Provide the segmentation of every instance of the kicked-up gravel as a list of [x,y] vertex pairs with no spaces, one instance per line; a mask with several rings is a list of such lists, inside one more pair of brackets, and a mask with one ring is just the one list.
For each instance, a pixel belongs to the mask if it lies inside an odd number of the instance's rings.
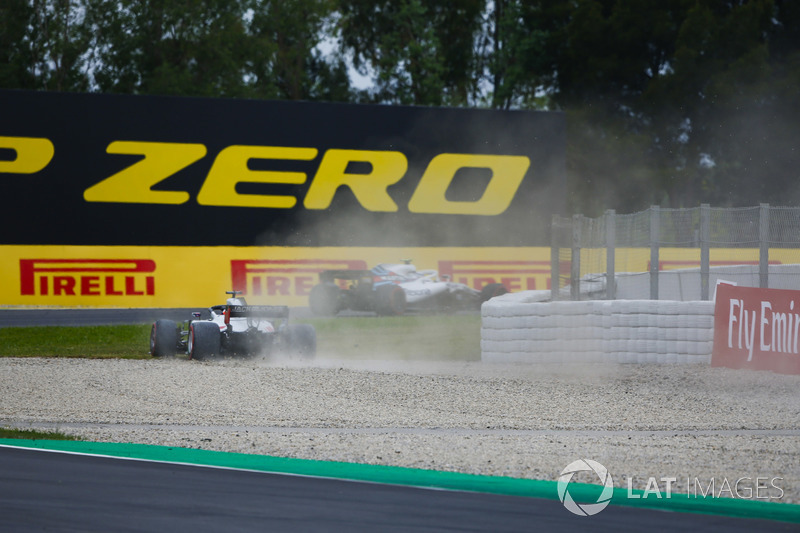
[[159,360],[102,360],[51,358],[0,358],[0,426],[56,430],[87,440],[152,444],[300,458],[402,466],[489,475],[554,480],[569,463],[590,458],[606,466],[616,486],[676,492],[800,503],[800,376],[716,368],[705,365],[627,365],[543,366],[466,362],[379,360],[370,361],[320,357],[314,361],[228,360],[204,363],[179,358]]

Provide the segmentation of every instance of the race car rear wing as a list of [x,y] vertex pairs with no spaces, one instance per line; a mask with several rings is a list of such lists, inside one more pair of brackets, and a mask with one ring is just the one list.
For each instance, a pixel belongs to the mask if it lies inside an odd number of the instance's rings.
[[267,318],[277,318],[288,319],[289,315],[289,306],[271,306],[249,305],[229,305],[227,310],[231,318],[240,317]]

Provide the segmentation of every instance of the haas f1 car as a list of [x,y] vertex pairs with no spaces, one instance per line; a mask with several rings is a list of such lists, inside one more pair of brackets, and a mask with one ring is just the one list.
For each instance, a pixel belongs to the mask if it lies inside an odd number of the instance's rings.
[[320,273],[320,283],[314,286],[310,293],[309,303],[312,313],[322,316],[332,316],[344,310],[370,311],[382,316],[402,315],[407,311],[422,311],[427,310],[445,312],[480,308],[481,304],[493,297],[508,293],[507,289],[500,283],[491,283],[478,290],[461,283],[456,283],[446,278],[440,278],[436,270],[417,270],[414,265],[407,262],[402,264],[381,264],[369,270],[328,270]]
[[289,324],[289,308],[285,306],[260,306],[248,305],[239,291],[231,291],[225,305],[217,305],[209,308],[210,318],[201,320],[202,313],[192,312],[192,318],[179,324],[172,320],[160,319],[152,325],[150,339],[150,353],[155,357],[173,356],[177,353],[185,353],[192,359],[203,360],[226,356],[247,356],[279,353],[292,356],[313,357],[316,351],[316,333],[314,327],[308,324]]

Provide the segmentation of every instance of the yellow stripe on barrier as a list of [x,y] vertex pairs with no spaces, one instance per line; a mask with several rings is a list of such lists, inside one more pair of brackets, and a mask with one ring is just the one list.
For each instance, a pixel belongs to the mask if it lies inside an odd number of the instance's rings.
[[298,247],[158,247],[136,246],[0,246],[0,272],[4,281],[0,288],[0,305],[14,306],[103,307],[205,307],[224,301],[226,291],[234,289],[243,291],[249,302],[255,304],[306,306],[311,288],[318,282],[320,272],[327,269],[366,269],[381,263],[398,263],[411,259],[419,269],[435,269],[454,280],[478,288],[488,283],[502,282],[512,291],[549,288],[550,270],[549,247],[508,248],[494,247],[433,248],[425,247],[392,248]]
[[[40,246],[0,245],[0,306],[106,307],[205,307],[224,301],[226,290],[242,290],[250,302],[255,304],[305,306],[311,289],[318,281],[319,272],[329,269],[367,269],[381,263],[398,263],[409,259],[420,269],[437,269],[440,275],[478,289],[489,283],[503,283],[511,292],[550,289],[550,247],[159,247],[137,246]],[[659,257],[661,270],[700,267],[699,249],[663,248]],[[618,272],[647,272],[649,268],[649,249],[620,249],[616,251]],[[711,266],[735,264],[758,264],[758,249],[711,249]],[[770,264],[796,263],[797,250],[770,249]],[[605,264],[600,261],[590,272],[603,272]],[[621,257],[627,258],[621,266]]]

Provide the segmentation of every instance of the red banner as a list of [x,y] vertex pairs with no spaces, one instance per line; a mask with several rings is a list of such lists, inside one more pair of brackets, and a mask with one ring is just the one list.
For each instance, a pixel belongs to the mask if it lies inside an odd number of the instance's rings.
[[714,341],[711,366],[763,370],[770,370],[783,373],[800,374],[800,354],[798,336],[800,329],[800,291],[752,288],[720,284],[716,293]]

